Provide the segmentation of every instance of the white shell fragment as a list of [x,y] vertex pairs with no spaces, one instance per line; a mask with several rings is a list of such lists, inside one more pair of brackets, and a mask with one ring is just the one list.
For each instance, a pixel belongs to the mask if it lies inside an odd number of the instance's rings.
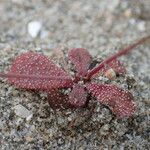
[[31,37],[36,38],[40,32],[42,27],[42,23],[38,21],[32,21],[28,23],[28,33],[29,33]]
[[29,118],[32,114],[30,111],[23,106],[19,104],[14,107],[14,112],[15,110],[16,115],[22,118]]

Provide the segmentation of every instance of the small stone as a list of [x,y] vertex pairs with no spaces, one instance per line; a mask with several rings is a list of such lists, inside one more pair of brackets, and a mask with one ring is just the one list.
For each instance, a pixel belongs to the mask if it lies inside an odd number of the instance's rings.
[[17,115],[22,118],[27,118],[33,114],[27,109],[23,106],[19,104],[15,106],[14,109],[14,110],[16,114]]
[[130,18],[132,16],[132,12],[131,9],[127,9],[124,13],[124,16],[128,18]]
[[19,126],[22,122],[23,124],[23,119],[22,118],[18,118],[17,120],[16,118],[16,125]]
[[42,23],[38,21],[32,21],[28,23],[28,33],[29,33],[31,37],[36,38],[40,32],[42,27]]
[[85,149],[84,146],[82,146],[78,148],[80,149],[78,150],[84,150]]
[[108,124],[107,124],[103,126],[103,130],[107,131],[109,128]]
[[29,142],[33,141],[33,138],[29,136],[28,136],[24,138],[27,140],[25,141]]
[[108,3],[106,4],[111,3],[111,5],[107,5],[107,6],[112,13],[115,9],[116,9],[120,2],[119,0],[107,0]]
[[26,116],[26,120],[29,121],[32,119],[33,115],[34,114],[30,114],[27,118]]
[[137,25],[138,30],[141,31],[145,31],[145,22],[143,20],[141,23],[140,21]]
[[112,69],[108,69],[105,73],[105,75],[108,79],[113,80],[116,78],[116,74],[114,70],[111,68]]
[[17,96],[19,92],[18,90],[14,90],[12,93],[13,96]]
[[64,144],[65,142],[63,138],[61,137],[60,137],[57,142],[58,146],[60,146]]
[[72,118],[70,117],[68,117],[68,121],[72,121]]
[[100,131],[102,135],[106,135],[108,130],[109,130],[109,127],[107,123],[106,125],[102,126],[100,130]]

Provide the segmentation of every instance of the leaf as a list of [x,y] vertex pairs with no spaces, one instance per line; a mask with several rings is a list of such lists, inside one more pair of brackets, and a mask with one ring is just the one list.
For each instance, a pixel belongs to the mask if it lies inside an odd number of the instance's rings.
[[124,63],[122,63],[118,60],[114,60],[110,62],[111,63],[106,64],[105,68],[104,68],[100,71],[103,72],[103,73],[107,71],[108,69],[112,68],[117,74],[122,75],[126,73],[126,69],[123,64]]
[[92,83],[86,85],[87,89],[92,93],[92,95],[96,97],[99,102],[103,104],[108,106],[112,111],[115,114],[120,118],[129,117],[133,115],[135,111],[135,105],[133,101],[134,99],[132,95],[129,91],[124,91],[124,90],[120,88],[115,85],[100,84]]
[[57,90],[51,90],[48,95],[48,101],[50,105],[51,108],[56,109],[60,109],[71,108],[72,107],[69,102],[69,98],[68,95],[63,94],[61,91]]
[[76,107],[76,108],[85,106],[87,101],[87,90],[86,92],[83,86],[78,84],[74,84],[73,88],[70,94],[69,95],[69,102],[72,106]]
[[75,48],[69,51],[69,55],[68,56],[72,63],[73,64],[75,65],[75,68],[78,74],[78,76],[83,77],[85,76],[89,68],[90,64],[92,60],[92,58],[88,51],[86,49],[80,48]]
[[[67,87],[72,85],[72,83],[71,79],[67,73],[65,71],[58,67],[50,60],[45,56],[43,55],[31,52],[27,52],[27,53],[22,54],[15,59],[9,72],[8,71],[8,75],[11,74],[29,75],[32,75],[37,76],[37,78],[26,78],[17,77],[19,78],[8,77],[9,82],[17,86],[18,87],[27,89],[44,90],[48,90],[58,88]],[[39,76],[51,76],[60,77],[64,76],[70,80],[53,79],[53,81],[51,78],[47,79],[38,78],[38,75]]]

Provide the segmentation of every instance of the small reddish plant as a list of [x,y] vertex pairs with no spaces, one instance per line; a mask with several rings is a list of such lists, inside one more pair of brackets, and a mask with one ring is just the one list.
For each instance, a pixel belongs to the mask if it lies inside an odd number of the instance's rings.
[[[40,90],[48,92],[48,101],[51,107],[55,109],[60,108],[78,108],[87,106],[88,101],[88,94],[90,94],[96,98],[101,104],[108,106],[115,115],[120,118],[129,117],[133,115],[136,107],[134,102],[134,98],[130,92],[126,91],[115,85],[111,84],[102,84],[93,80],[93,78],[96,78],[96,74],[101,73],[106,75],[110,79],[114,77],[114,73],[117,74],[125,74],[126,70],[122,63],[117,59],[121,56],[126,54],[132,50],[132,49],[150,39],[150,36],[142,38],[142,39],[126,48],[121,50],[117,53],[103,61],[95,67],[91,69],[89,69],[92,62],[92,57],[86,49],[80,48],[71,49],[68,55],[68,59],[74,66],[75,71],[74,76],[68,74],[65,70],[61,68],[56,65],[44,55],[31,52],[29,52],[22,54],[15,59],[8,73],[0,73],[0,77],[8,78],[8,81],[19,88],[30,89],[38,91]],[[65,89],[67,92],[66,94]]]

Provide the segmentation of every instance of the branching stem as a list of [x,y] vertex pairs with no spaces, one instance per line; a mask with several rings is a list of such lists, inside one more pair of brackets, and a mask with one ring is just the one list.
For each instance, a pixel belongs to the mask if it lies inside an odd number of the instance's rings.
[[115,54],[110,57],[109,57],[106,59],[104,61],[94,68],[87,73],[86,78],[87,80],[92,78],[92,76],[93,76],[99,72],[103,67],[104,69],[105,64],[107,64],[114,60],[123,55],[125,55],[138,46],[145,43],[146,41],[150,40],[150,35],[146,37],[145,37],[131,45],[129,45],[129,46],[125,48],[120,50],[119,52]]

